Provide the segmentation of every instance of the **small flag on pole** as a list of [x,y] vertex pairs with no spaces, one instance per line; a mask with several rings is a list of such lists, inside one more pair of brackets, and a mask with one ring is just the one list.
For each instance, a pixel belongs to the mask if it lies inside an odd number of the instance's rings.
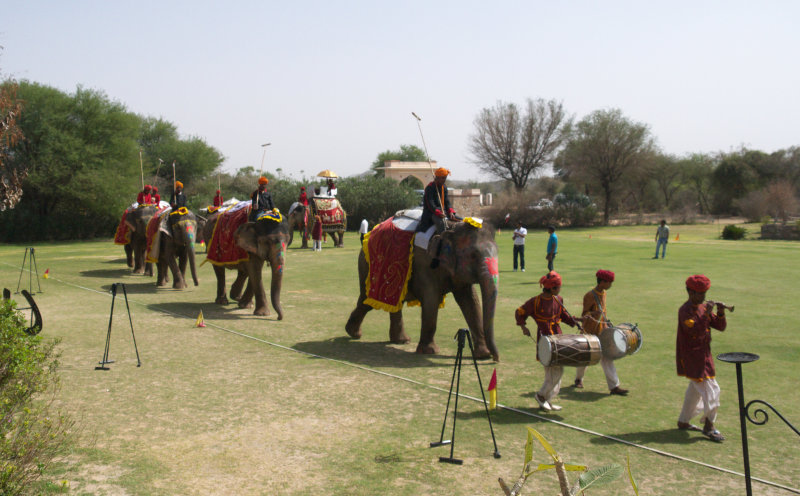
[[489,397],[489,410],[496,410],[497,400],[497,379],[496,368],[494,368],[492,376],[488,387]]
[[44,279],[48,279],[49,277],[49,268],[44,272],[43,277]]
[[196,327],[206,327],[203,316],[202,310],[200,310],[200,312],[197,318],[196,323]]
[[675,241],[678,241],[679,239],[679,232],[676,236]]

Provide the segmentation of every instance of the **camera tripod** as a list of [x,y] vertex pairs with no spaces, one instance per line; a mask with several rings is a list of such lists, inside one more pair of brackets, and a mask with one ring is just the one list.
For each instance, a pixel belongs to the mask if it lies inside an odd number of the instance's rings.
[[[40,293],[42,292],[39,280],[38,269],[35,258],[35,252],[33,247],[26,248],[22,264],[17,288],[14,294],[20,294],[20,287],[22,275],[25,270],[26,260],[29,268],[29,287],[31,294],[36,294],[33,292],[32,283],[33,274],[35,271],[36,275],[37,285]],[[28,253],[31,256],[28,258]]]
[[[439,441],[430,443],[430,447],[435,447],[449,444],[451,448],[449,457],[439,457],[440,462],[455,464],[459,465],[463,464],[463,460],[454,458],[454,445],[460,383],[461,367],[465,342],[468,343],[473,362],[476,372],[486,414],[494,446],[494,458],[500,458],[501,456],[498,450],[486,399],[483,389],[477,362],[474,356],[474,351],[470,333],[468,329],[463,328],[458,330],[454,339],[458,341],[458,347],[449,393],[442,429]],[[453,415],[453,423],[451,436],[451,440],[444,440],[444,434],[450,402],[453,395],[453,388],[454,382],[456,388]]]
[[137,348],[128,299],[126,289],[124,283],[115,283],[111,285],[112,298],[111,309],[107,334],[103,358],[95,368],[95,370],[110,370],[106,365],[115,362],[108,359],[112,324],[113,317],[114,303],[117,293],[117,286],[121,286],[124,295],[132,333],[133,342],[136,353],[137,361],[137,367],[141,367],[141,363]]

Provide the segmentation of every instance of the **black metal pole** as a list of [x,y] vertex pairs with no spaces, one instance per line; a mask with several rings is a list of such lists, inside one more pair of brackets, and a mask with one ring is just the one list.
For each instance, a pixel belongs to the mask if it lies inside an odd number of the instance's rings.
[[111,285],[112,299],[109,322],[107,333],[107,337],[104,349],[104,354],[101,362],[99,362],[99,366],[95,366],[95,370],[111,370],[105,365],[114,361],[108,361],[108,357],[110,345],[110,336],[112,327],[113,315],[113,311],[116,294],[116,282]]
[[124,283],[120,283],[122,287],[125,299],[127,311],[128,313],[132,336],[136,354],[137,358],[137,367],[141,367],[141,363],[139,355],[134,332],[134,328],[132,322],[132,318],[128,301],[126,287]]
[[746,415],[743,394],[743,383],[741,363],[735,363],[736,369],[739,407],[742,444],[744,465],[746,488],[746,492],[747,496],[752,496],[751,477],[750,470],[749,453],[746,424]]
[[479,388],[481,392],[487,418],[489,425],[494,447],[494,458],[500,458],[501,456],[498,450],[492,424],[491,418],[486,400],[478,367],[477,361],[474,355],[474,351],[471,336],[468,331],[466,335],[468,342],[479,385]]
[[461,367],[463,355],[464,341],[463,329],[458,332],[458,348],[456,362],[458,371],[456,381],[456,390],[453,414],[453,422],[451,438],[451,449],[449,457],[440,457],[438,461],[460,465],[464,461],[454,458],[454,450],[456,426],[459,394],[460,390],[460,383]]
[[454,364],[449,393],[445,412],[443,422],[440,438],[439,442],[434,442],[430,443],[430,447],[434,447],[448,444],[452,441],[448,440],[446,442],[443,438],[446,426],[447,415],[449,411],[449,407],[453,392],[453,388],[455,383],[456,373],[458,369],[458,354],[457,352],[456,361]]
[[18,285],[15,294],[19,294],[20,292],[21,278],[23,274],[25,265],[27,258],[28,252],[28,248],[25,249],[25,250],[22,264],[20,274],[18,281]]

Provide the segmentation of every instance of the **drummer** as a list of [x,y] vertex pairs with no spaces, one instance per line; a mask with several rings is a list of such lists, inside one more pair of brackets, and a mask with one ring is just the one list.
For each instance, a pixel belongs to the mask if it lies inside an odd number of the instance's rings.
[[[615,279],[614,272],[600,269],[596,273],[597,285],[583,296],[583,310],[584,324],[581,334],[591,334],[599,336],[605,329],[612,326],[607,316],[606,301],[606,292],[612,285]],[[604,356],[599,362],[605,374],[610,394],[615,395],[627,395],[628,390],[620,387],[620,383],[613,360]],[[586,370],[585,366],[576,368],[576,376],[573,386],[577,388],[583,388],[583,378]]]
[[[582,317],[572,317],[563,306],[563,300],[559,295],[562,283],[562,278],[557,272],[552,271],[541,278],[539,282],[543,289],[541,294],[528,300],[515,311],[516,322],[522,329],[523,335],[532,336],[525,323],[528,317],[532,317],[537,325],[537,361],[538,359],[538,341],[543,336],[562,334],[559,323],[563,320],[567,324],[573,327],[585,319]],[[545,378],[541,388],[535,395],[536,400],[540,407],[546,411],[555,411],[562,410],[561,406],[552,404],[551,400],[558,394],[563,373],[563,366],[544,366]]]
[[714,302],[705,302],[706,293],[710,287],[710,279],[703,275],[692,275],[686,281],[688,300],[679,308],[676,350],[677,374],[690,380],[685,394],[684,403],[678,421],[678,429],[700,431],[699,427],[692,425],[690,419],[703,412],[701,419],[704,423],[702,433],[713,441],[720,442],[726,439],[714,426],[720,401],[720,388],[715,379],[715,368],[710,349],[711,336],[710,327],[722,331],[726,329],[725,306],[721,303],[716,303],[716,313],[712,313]]

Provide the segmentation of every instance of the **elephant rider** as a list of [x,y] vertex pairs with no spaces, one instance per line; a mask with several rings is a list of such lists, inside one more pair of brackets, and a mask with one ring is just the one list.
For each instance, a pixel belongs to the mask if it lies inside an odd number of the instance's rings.
[[213,206],[218,207],[222,206],[223,202],[224,202],[223,197],[221,194],[221,190],[217,189],[216,194],[213,200]]
[[[435,236],[446,230],[446,219],[453,221],[457,220],[455,212],[450,203],[446,183],[447,176],[451,173],[448,169],[442,167],[434,170],[434,180],[427,185],[424,191],[423,200],[423,210],[420,221],[417,227],[417,232],[426,232],[431,226],[435,226]],[[435,253],[432,258],[431,267],[436,269],[439,261],[437,257],[439,256],[440,244],[432,239],[431,248],[435,245]]]
[[156,186],[152,186],[152,199],[154,204],[158,205],[160,204],[161,198],[160,194],[158,194],[158,189]]
[[175,183],[173,192],[170,201],[170,205],[172,208],[172,210],[176,210],[182,207],[186,207],[186,196],[183,192],[183,183],[177,180]]
[[137,197],[137,201],[140,205],[147,204],[152,204],[152,199],[151,192],[152,188],[150,184],[145,185],[142,191],[138,193]]
[[258,180],[258,189],[253,192],[251,196],[251,209],[248,220],[253,223],[261,213],[269,211],[277,212],[274,203],[270,194],[266,189],[267,185],[269,182],[268,178],[261,176]]
[[306,206],[308,206],[308,200],[305,187],[301,187],[300,190],[300,194],[298,198],[298,202],[305,207]]

